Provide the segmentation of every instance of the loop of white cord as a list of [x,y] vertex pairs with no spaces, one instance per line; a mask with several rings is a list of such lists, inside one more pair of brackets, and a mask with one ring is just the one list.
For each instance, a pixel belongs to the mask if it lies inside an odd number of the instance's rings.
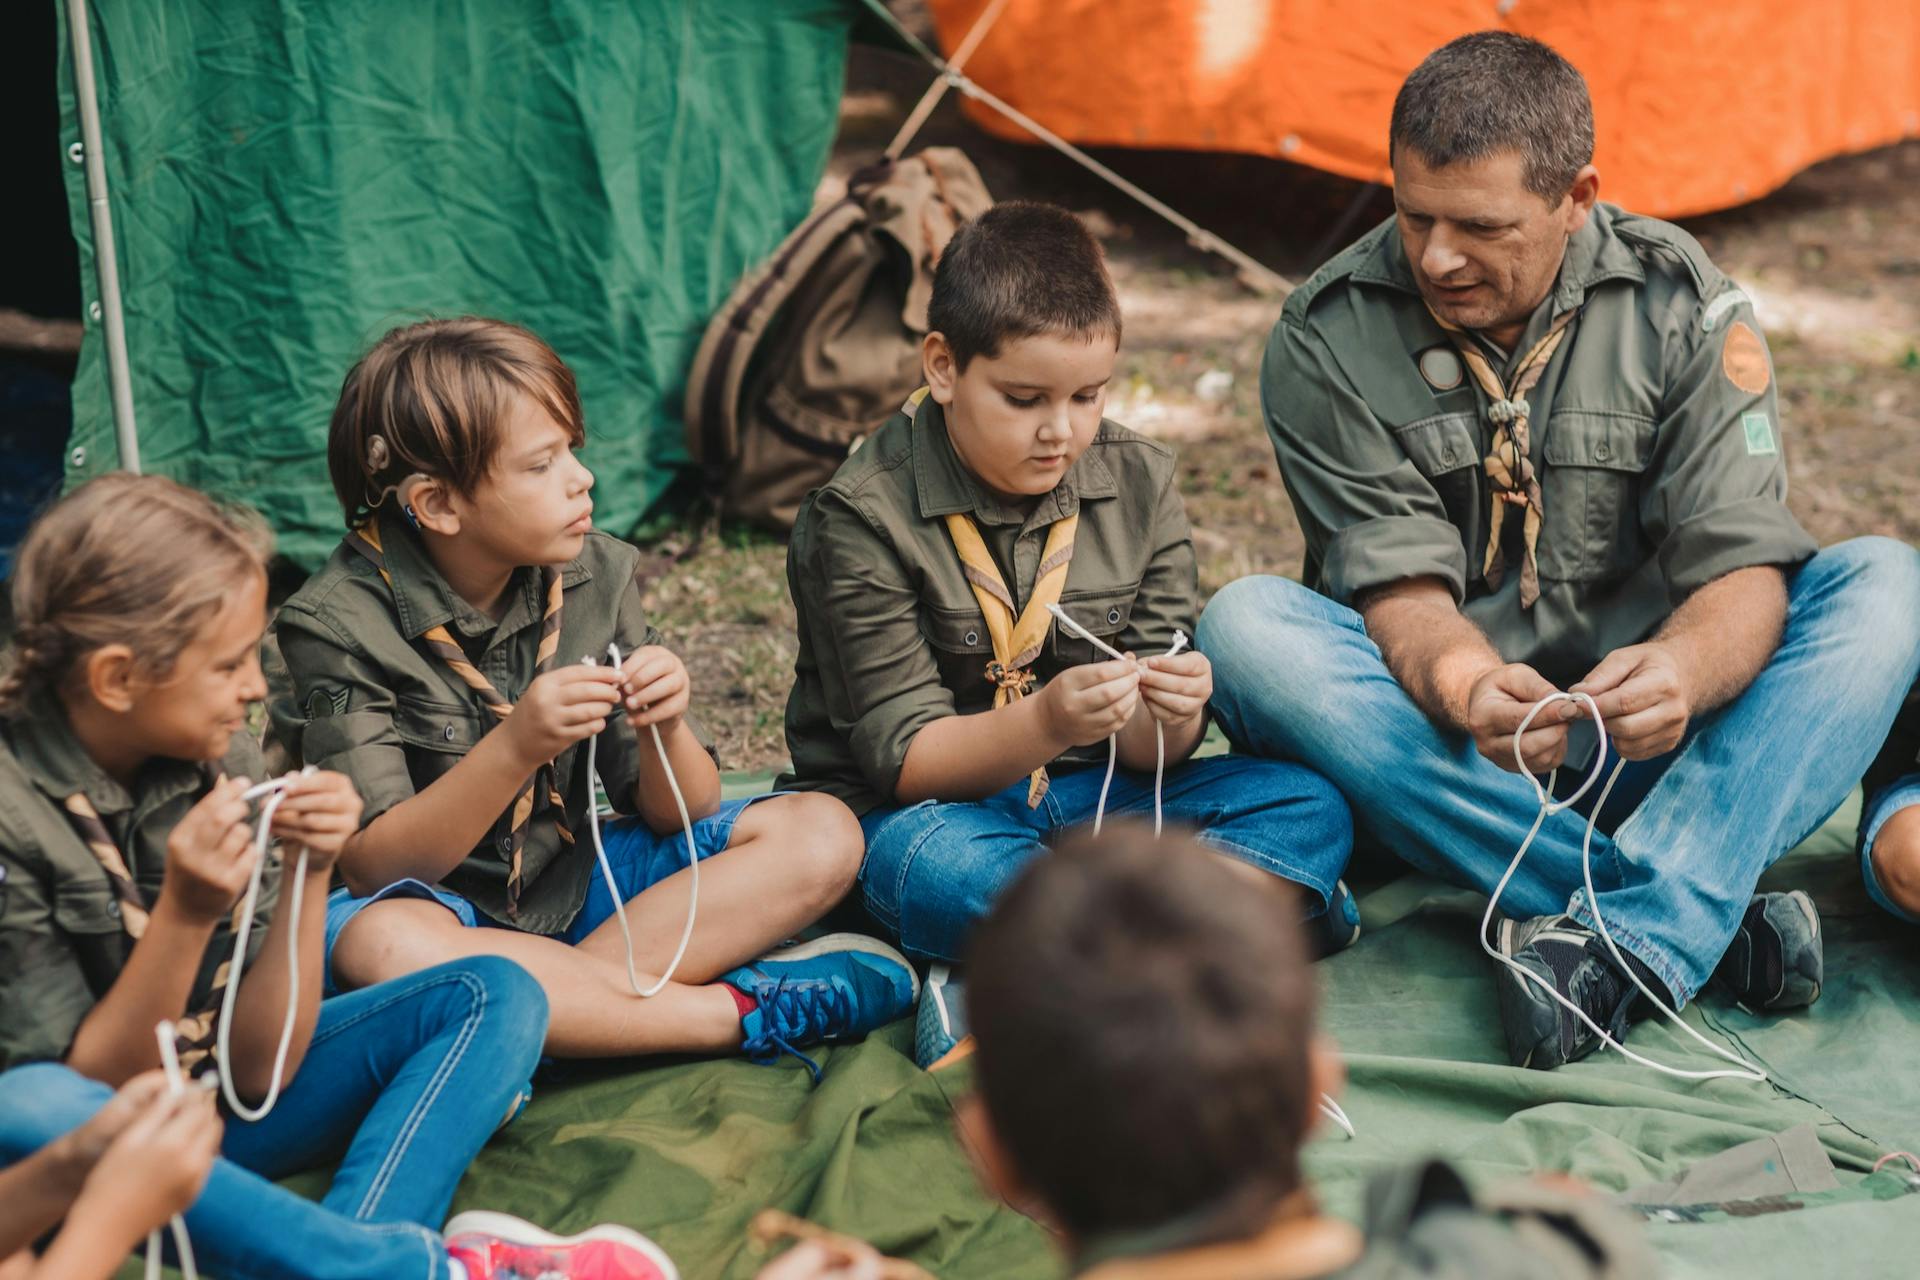
[[[1058,623],[1075,636],[1086,641],[1116,660],[1127,661],[1126,656],[1093,634],[1072,618],[1058,604],[1049,604],[1048,609]],[[1162,806],[1165,759],[1164,726],[1156,717],[1156,763],[1154,793],[1154,835],[1161,835],[1163,826]],[[1092,830],[1095,836],[1101,833],[1109,793],[1117,762],[1117,733],[1109,736],[1109,758],[1098,800]],[[1175,630],[1173,642],[1165,656],[1174,656],[1188,647],[1189,641],[1184,631]]]
[[[1667,1066],[1628,1049],[1577,1005],[1559,993],[1550,982],[1499,952],[1488,940],[1488,932],[1500,898],[1547,818],[1576,804],[1594,785],[1604,769],[1610,740],[1594,699],[1588,694],[1555,691],[1534,704],[1513,734],[1516,770],[1531,784],[1541,807],[1534,822],[1492,894],[1479,928],[1480,944],[1486,954],[1541,989],[1611,1047],[1631,1061],[1675,1078],[1690,1080],[1737,1079],[1763,1083],[1769,1079],[1765,1072],[1742,1056],[1708,1039],[1685,1021],[1645,985],[1616,944],[1601,915],[1593,885],[1591,848],[1600,814],[1626,762],[1618,758],[1587,818],[1581,853],[1584,888],[1596,929],[1618,966],[1635,986],[1669,1021],[1715,1055],[1732,1064],[1736,1069],[1688,1070]],[[1549,773],[1544,784],[1525,767],[1520,742],[1534,719],[1549,706],[1570,701],[1584,705],[1592,719],[1599,739],[1593,766],[1584,783],[1566,800],[1555,801],[1551,795],[1557,769]]]
[[[597,805],[589,803],[590,830],[598,862],[607,886],[615,918],[623,938],[627,976],[635,994],[643,998],[652,998],[668,985],[687,951],[696,920],[700,870],[698,854],[691,832],[691,821],[685,801],[665,749],[657,724],[648,726],[677,810],[686,847],[691,879],[686,920],[675,954],[663,973],[651,987],[642,988],[635,968],[634,947],[623,901],[603,845]],[[596,775],[596,738],[589,737],[586,765],[590,788]],[[609,643],[607,653],[616,672],[624,661],[616,644]],[[588,655],[582,662],[594,666],[594,659]]]
[[[170,1020],[161,1020],[154,1029],[170,1094],[176,1096],[185,1092],[187,1085],[177,1057],[175,1024]],[[170,1219],[169,1228],[174,1239],[180,1270],[186,1280],[198,1280],[197,1266],[189,1235],[182,1216],[176,1215]],[[145,1280],[160,1280],[162,1265],[160,1233],[156,1228],[147,1237],[144,1267]]]

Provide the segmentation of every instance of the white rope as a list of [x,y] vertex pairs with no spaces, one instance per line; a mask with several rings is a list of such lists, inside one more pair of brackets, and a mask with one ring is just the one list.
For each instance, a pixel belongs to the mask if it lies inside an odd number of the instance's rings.
[[[627,976],[635,994],[643,998],[655,997],[668,985],[687,951],[696,920],[700,870],[700,862],[691,831],[691,821],[683,795],[669,760],[657,724],[649,724],[649,729],[679,815],[691,877],[686,921],[675,954],[664,972],[652,986],[643,989],[636,972],[633,942],[623,900],[613,874],[603,843],[597,805],[589,804],[590,828],[595,851],[613,906],[613,914],[623,938]],[[596,737],[588,739],[586,766],[590,785],[596,774]],[[613,668],[618,671],[623,660],[617,644],[609,643],[607,653]],[[582,660],[589,665],[594,665],[594,659],[590,655]]]
[[[1584,888],[1596,929],[1618,966],[1635,986],[1669,1021],[1715,1055],[1734,1065],[1736,1069],[1686,1070],[1661,1064],[1626,1048],[1576,1004],[1559,993],[1550,982],[1493,948],[1487,936],[1499,899],[1533,843],[1545,820],[1577,803],[1597,782],[1604,766],[1610,740],[1594,699],[1588,694],[1555,692],[1534,704],[1513,734],[1516,769],[1535,790],[1540,807],[1534,822],[1492,894],[1480,926],[1480,947],[1491,957],[1541,989],[1615,1050],[1633,1062],[1675,1078],[1689,1080],[1738,1079],[1764,1083],[1769,1079],[1765,1072],[1737,1053],[1708,1039],[1685,1021],[1645,985],[1616,944],[1601,915],[1593,884],[1591,848],[1599,816],[1626,762],[1618,758],[1587,818],[1581,853]],[[1583,703],[1592,718],[1599,739],[1594,764],[1584,783],[1566,800],[1554,801],[1551,790],[1558,770],[1549,773],[1545,785],[1527,769],[1521,751],[1521,739],[1536,716],[1547,707],[1563,702]]]
[[[905,121],[884,153],[890,159],[897,158],[911,142],[951,85],[947,75],[936,78]],[[1009,0],[992,0],[950,58],[945,61],[945,68],[957,74],[1004,10]]]
[[[1155,718],[1156,762],[1154,792],[1154,835],[1160,835],[1163,827],[1162,804],[1165,758],[1164,725]],[[1127,661],[1126,656],[1094,635],[1064,612],[1058,604],[1049,604],[1048,609],[1059,623],[1072,634],[1090,643],[1116,660]],[[1109,736],[1109,759],[1098,801],[1092,829],[1095,836],[1101,833],[1107,801],[1117,762],[1117,733]],[[1165,656],[1175,656],[1190,644],[1184,631],[1175,630],[1173,642]]]
[[272,820],[294,778],[313,773],[313,765],[296,774],[255,785],[242,794],[241,799],[248,802],[267,797],[256,824],[254,859],[249,885],[241,906],[229,974],[221,1004],[215,1048],[219,1086],[229,1109],[243,1121],[256,1122],[270,1113],[279,1098],[297,1019],[299,980],[299,923],[308,859],[306,847],[300,848],[292,881],[290,911],[286,919],[288,982],[284,1023],[277,1047],[267,1094],[258,1108],[248,1108],[236,1094],[230,1062],[231,1028],[247,954],[247,948],[265,868]]
[[910,47],[939,72],[947,84],[996,111],[1185,232],[1194,247],[1222,256],[1240,268],[1244,283],[1283,296],[1293,290],[1294,284],[1220,237],[1202,227],[962,74],[956,64],[943,59],[908,29],[877,0],[868,0],[868,7],[890,25]]
[[1323,1094],[1318,1105],[1321,1112],[1341,1129],[1349,1139],[1357,1139],[1357,1133],[1352,1123],[1340,1105],[1331,1096]]
[[[170,1095],[177,1096],[185,1092],[187,1085],[177,1057],[175,1024],[170,1020],[161,1020],[154,1029]],[[180,1270],[186,1280],[198,1280],[197,1266],[189,1235],[182,1216],[176,1215],[170,1219],[169,1228],[174,1239]],[[162,1262],[160,1234],[156,1228],[149,1233],[146,1244],[144,1280],[160,1280]]]

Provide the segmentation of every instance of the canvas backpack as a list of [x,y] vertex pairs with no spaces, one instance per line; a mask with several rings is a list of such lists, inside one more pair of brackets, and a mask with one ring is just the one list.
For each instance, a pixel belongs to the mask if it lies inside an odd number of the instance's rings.
[[920,356],[935,265],[957,226],[991,206],[991,199],[974,165],[955,148],[933,147],[905,159],[881,161],[852,175],[845,197],[816,211],[740,283],[710,322],[691,367],[684,414],[689,454],[701,467],[722,515],[789,532],[804,496],[831,476],[855,446],[923,382]]

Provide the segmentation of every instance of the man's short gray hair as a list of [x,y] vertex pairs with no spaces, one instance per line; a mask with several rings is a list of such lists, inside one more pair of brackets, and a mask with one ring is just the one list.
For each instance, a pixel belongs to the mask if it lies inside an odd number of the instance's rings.
[[1591,161],[1594,144],[1593,114],[1587,85],[1579,71],[1544,42],[1498,30],[1460,36],[1432,53],[1411,73],[1395,97],[1390,130],[1391,156],[1405,147],[1434,169],[1512,151],[1522,156],[1525,187],[1555,204],[1568,192],[1578,172]]

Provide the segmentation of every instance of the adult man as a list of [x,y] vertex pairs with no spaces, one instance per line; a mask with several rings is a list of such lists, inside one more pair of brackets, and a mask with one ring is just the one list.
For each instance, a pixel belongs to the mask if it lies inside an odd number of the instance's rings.
[[[1816,999],[1822,974],[1818,919],[1804,893],[1751,896],[1760,872],[1830,815],[1870,761],[1920,660],[1920,556],[1898,543],[1866,538],[1820,552],[1788,511],[1772,370],[1749,303],[1681,229],[1599,204],[1590,100],[1579,72],[1543,44],[1503,33],[1476,33],[1436,50],[1402,86],[1391,119],[1396,212],[1291,296],[1266,350],[1262,397],[1281,468],[1307,538],[1306,587],[1273,577],[1233,583],[1210,604],[1198,634],[1218,673],[1215,712],[1240,746],[1304,761],[1337,783],[1371,832],[1417,867],[1490,892],[1538,814],[1535,792],[1515,772],[1515,732],[1534,703],[1562,689],[1591,695],[1625,768],[1592,841],[1593,901],[1582,890],[1582,812],[1551,815],[1504,892],[1498,946],[1536,979],[1499,969],[1502,1019],[1513,1062],[1547,1068],[1594,1050],[1601,1038],[1556,995],[1616,1036],[1647,1010],[1637,987],[1594,932],[1596,907],[1641,984],[1677,1008],[1718,971],[1749,1007],[1790,1008]],[[1527,768],[1543,773],[1591,749],[1584,704],[1554,702],[1518,740]]]

